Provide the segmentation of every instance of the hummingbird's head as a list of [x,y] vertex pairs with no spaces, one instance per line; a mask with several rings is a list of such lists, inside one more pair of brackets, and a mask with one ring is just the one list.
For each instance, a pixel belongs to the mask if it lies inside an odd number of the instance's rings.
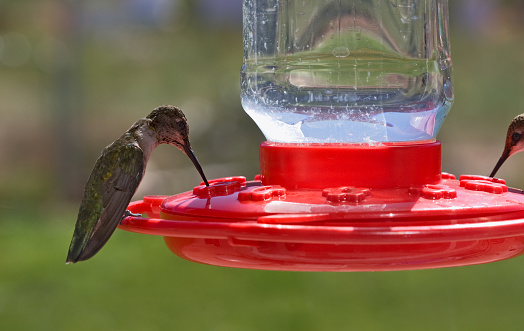
[[208,182],[198,161],[190,145],[189,138],[189,129],[187,121],[182,111],[176,107],[168,105],[164,105],[154,109],[146,118],[149,122],[149,128],[157,134],[158,144],[169,144],[175,146],[189,157],[197,169],[206,185],[209,186]]
[[149,128],[156,133],[160,144],[170,144],[185,152],[189,144],[189,130],[186,118],[182,111],[176,107],[168,105],[155,108],[145,119],[149,119]]
[[514,118],[511,123],[508,129],[506,140],[505,147],[503,154],[506,158],[520,151],[524,150],[524,113]]
[[505,161],[507,159],[512,155],[524,150],[524,113],[515,117],[510,124],[507,133],[505,145],[503,153],[492,172],[491,171],[490,177],[494,177],[496,173]]

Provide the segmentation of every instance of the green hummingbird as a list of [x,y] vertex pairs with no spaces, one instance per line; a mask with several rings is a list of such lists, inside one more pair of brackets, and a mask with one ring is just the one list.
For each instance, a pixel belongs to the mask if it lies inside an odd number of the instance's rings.
[[86,260],[95,255],[107,242],[124,216],[132,214],[126,209],[140,183],[145,171],[147,163],[153,150],[160,144],[169,144],[175,146],[189,157],[200,174],[205,184],[209,185],[202,169],[190,145],[188,134],[188,123],[181,110],[173,106],[165,105],[154,109],[148,116],[137,121],[117,140],[105,148],[98,159],[86,184],[72,240],[70,245],[66,263],[73,263]]
[[505,145],[502,155],[495,166],[489,177],[494,177],[497,172],[504,162],[512,155],[524,150],[524,139],[522,139],[524,134],[524,114],[520,114],[513,119],[510,124],[507,133]]

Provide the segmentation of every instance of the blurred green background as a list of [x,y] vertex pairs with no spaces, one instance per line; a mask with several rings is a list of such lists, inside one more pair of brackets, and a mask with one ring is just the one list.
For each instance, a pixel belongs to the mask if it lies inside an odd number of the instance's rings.
[[[520,258],[485,265],[434,270],[370,273],[310,273],[243,270],[206,266],[184,261],[169,252],[161,238],[117,231],[103,251],[90,261],[71,266],[64,263],[85,181],[100,151],[134,122],[160,104],[176,104],[184,110],[190,123],[192,144],[209,178],[240,175],[251,178],[258,173],[258,144],[265,138],[241,108],[239,98],[239,73],[242,62],[241,1],[185,0],[124,0],[116,1],[0,0],[0,252],[0,329],[9,330],[355,330],[520,330],[524,324],[524,260]],[[508,122],[524,110],[524,7],[521,1],[463,0],[451,3],[451,38],[456,101],[438,137],[443,143],[443,170],[455,174],[488,174],[501,154]],[[199,179],[190,162],[170,147],[161,146],[154,152],[136,199],[146,194],[172,194],[192,189]],[[514,187],[524,188],[524,154],[512,157],[497,174]]]

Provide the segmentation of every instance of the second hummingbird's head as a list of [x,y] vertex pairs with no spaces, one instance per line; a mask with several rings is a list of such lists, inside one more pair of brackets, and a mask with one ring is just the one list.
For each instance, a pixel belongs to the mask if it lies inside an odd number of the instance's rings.
[[497,172],[504,162],[512,155],[524,150],[524,113],[514,118],[511,122],[507,132],[506,140],[504,150],[500,158],[489,176],[490,177],[494,177]]
[[168,105],[155,108],[146,118],[150,121],[149,124],[150,129],[156,133],[160,144],[170,144],[185,152],[189,146],[189,130],[185,116],[179,108]]
[[507,158],[508,157],[523,150],[524,150],[524,113],[523,115],[519,115],[513,119],[508,129],[503,157]]

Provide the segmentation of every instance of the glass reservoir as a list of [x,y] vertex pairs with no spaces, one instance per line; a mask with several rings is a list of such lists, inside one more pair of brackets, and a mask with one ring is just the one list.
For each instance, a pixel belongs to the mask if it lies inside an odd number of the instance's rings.
[[258,125],[268,141],[288,143],[367,143],[421,141],[435,138],[453,102],[453,90],[451,82],[451,64],[448,39],[448,0],[243,0],[244,34],[244,61],[241,73],[241,98],[244,109]]

